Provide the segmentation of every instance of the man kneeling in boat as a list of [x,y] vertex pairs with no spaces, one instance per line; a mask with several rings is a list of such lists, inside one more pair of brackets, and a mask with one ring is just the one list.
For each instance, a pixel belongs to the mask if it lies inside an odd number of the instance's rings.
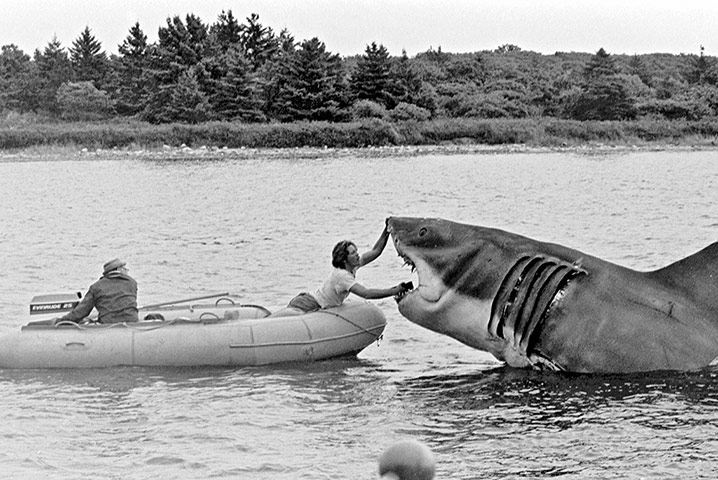
[[368,288],[356,281],[355,274],[358,269],[373,261],[383,252],[389,237],[389,233],[386,226],[381,235],[371,250],[359,255],[356,245],[352,241],[344,240],[337,243],[334,247],[332,253],[332,264],[334,268],[322,286],[313,293],[303,292],[294,297],[285,308],[273,313],[271,317],[298,315],[322,309],[340,306],[351,292],[365,299],[380,299],[403,294],[411,289],[411,283],[404,283],[385,289]]
[[99,280],[92,284],[83,299],[67,314],[62,317],[55,319],[54,324],[64,321],[79,322],[90,314],[93,308],[98,309],[98,323],[138,322],[137,295],[137,283],[128,273],[125,262],[116,258],[104,264],[103,273]]

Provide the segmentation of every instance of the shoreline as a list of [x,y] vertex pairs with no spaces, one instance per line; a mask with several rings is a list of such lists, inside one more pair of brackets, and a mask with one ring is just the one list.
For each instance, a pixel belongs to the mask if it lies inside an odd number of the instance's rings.
[[358,148],[305,147],[283,148],[252,148],[204,147],[192,148],[185,145],[177,147],[164,146],[160,148],[134,148],[92,149],[63,146],[33,147],[11,151],[0,151],[0,162],[50,160],[60,161],[75,160],[91,160],[98,157],[109,158],[163,159],[170,160],[195,159],[265,159],[286,158],[303,160],[350,157],[367,158],[410,157],[429,155],[477,155],[571,153],[581,155],[603,155],[645,152],[658,152],[673,151],[677,152],[718,150],[718,145],[711,144],[673,144],[656,142],[637,145],[589,144],[554,146],[549,147],[520,144],[505,144],[495,145],[463,143],[428,145],[362,147]]
[[137,121],[117,122],[39,124],[0,128],[0,160],[87,158],[91,156],[176,159],[181,158],[285,158],[306,159],[350,156],[360,158],[409,157],[421,155],[494,154],[569,152],[596,154],[677,149],[718,149],[718,121],[688,122],[645,119],[636,121],[582,122],[541,117],[524,119],[439,119],[422,122],[385,122],[380,120],[346,123],[311,122],[258,124],[211,122],[200,124],[173,124],[151,125]]

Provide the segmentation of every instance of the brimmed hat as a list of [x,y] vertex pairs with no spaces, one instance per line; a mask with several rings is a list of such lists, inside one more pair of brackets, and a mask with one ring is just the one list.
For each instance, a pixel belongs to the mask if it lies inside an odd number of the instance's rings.
[[104,264],[103,269],[103,275],[107,273],[117,269],[125,266],[126,264],[127,263],[117,258],[111,260]]

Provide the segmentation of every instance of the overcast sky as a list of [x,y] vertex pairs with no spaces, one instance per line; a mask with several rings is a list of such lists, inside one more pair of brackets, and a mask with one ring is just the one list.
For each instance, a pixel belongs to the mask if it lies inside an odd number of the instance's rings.
[[703,44],[706,55],[718,56],[718,0],[334,0],[2,0],[0,11],[0,45],[14,44],[29,54],[44,48],[55,35],[64,47],[69,47],[87,25],[107,53],[117,53],[117,46],[127,37],[129,29],[138,21],[150,42],[156,41],[158,28],[165,25],[168,17],[193,13],[209,25],[214,23],[223,10],[229,10],[242,22],[252,13],[258,14],[260,23],[278,32],[285,28],[299,41],[316,37],[325,43],[328,50],[343,56],[359,54],[372,42],[385,45],[392,56],[400,55],[403,48],[410,57],[431,48],[449,52],[471,52],[494,49],[502,44],[515,44],[523,49],[548,54],[558,51],[595,52],[602,47],[610,54],[679,53],[698,54]]

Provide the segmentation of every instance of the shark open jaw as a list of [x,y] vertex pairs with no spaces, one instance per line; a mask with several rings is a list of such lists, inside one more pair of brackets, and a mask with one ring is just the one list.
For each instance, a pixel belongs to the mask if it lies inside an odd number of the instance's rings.
[[[408,267],[412,274],[417,274],[417,280],[415,288],[395,297],[398,303],[412,295],[418,295],[423,300],[429,303],[435,303],[439,301],[446,288],[427,263],[419,256],[414,254],[411,248],[403,243],[398,236],[393,236],[394,245],[398,255],[403,261],[403,267]],[[390,228],[390,234],[394,230]]]

